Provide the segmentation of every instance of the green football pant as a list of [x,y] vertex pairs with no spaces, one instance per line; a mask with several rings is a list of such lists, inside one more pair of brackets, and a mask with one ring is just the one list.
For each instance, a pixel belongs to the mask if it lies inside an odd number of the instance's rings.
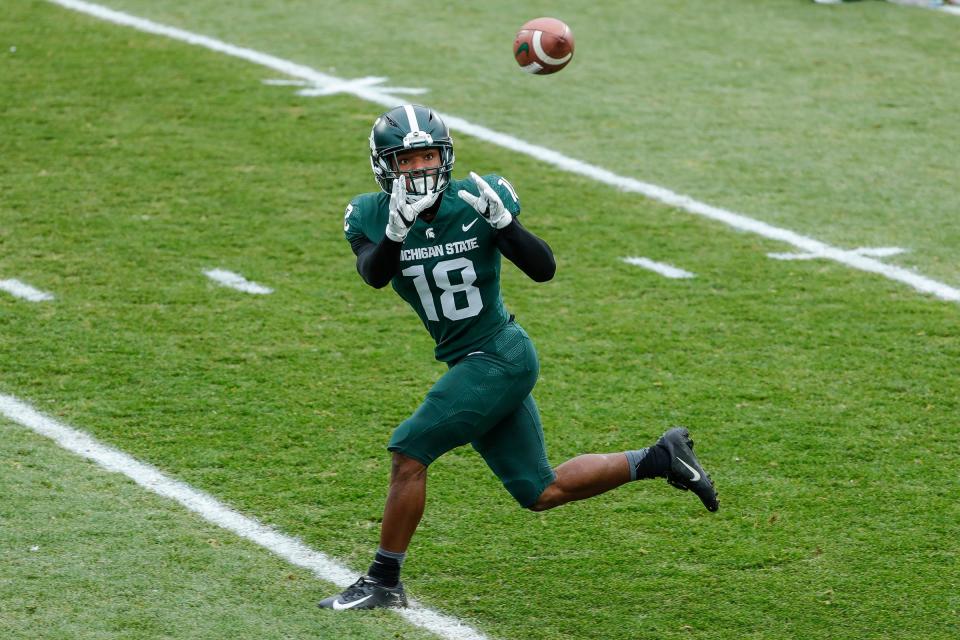
[[394,431],[387,449],[417,460],[428,467],[439,455],[469,442],[477,450],[514,498],[524,507],[531,507],[555,477],[547,459],[542,425],[535,401],[530,394],[538,378],[539,362],[532,341],[518,324],[510,322],[487,342],[454,364],[434,385],[419,408]]

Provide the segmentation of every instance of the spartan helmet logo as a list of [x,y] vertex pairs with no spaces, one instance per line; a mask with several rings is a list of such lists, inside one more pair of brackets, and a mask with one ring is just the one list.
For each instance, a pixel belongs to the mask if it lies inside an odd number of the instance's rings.
[[430,228],[426,229],[425,234],[426,238],[431,239],[435,239],[435,233],[433,228]]

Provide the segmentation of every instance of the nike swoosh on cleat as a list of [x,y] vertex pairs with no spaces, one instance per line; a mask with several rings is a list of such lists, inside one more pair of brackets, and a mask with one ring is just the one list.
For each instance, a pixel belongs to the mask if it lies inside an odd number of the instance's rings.
[[686,467],[692,472],[693,476],[691,479],[692,482],[696,482],[700,480],[701,474],[695,469],[688,464],[677,455],[677,459]]
[[369,595],[349,603],[341,604],[337,599],[332,604],[332,608],[335,610],[344,610],[353,608],[363,603],[371,598],[375,594],[369,594]]
[[471,223],[464,225],[462,225],[462,231],[466,232],[467,231],[479,220],[479,218],[475,218]]

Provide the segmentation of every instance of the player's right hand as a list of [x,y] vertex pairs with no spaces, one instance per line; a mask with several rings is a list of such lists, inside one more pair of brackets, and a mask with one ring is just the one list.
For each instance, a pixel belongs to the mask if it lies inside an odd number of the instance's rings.
[[405,178],[401,176],[393,180],[393,186],[390,198],[388,220],[386,228],[386,236],[391,240],[397,242],[403,242],[413,224],[420,213],[434,204],[439,194],[433,193],[411,203],[407,202]]

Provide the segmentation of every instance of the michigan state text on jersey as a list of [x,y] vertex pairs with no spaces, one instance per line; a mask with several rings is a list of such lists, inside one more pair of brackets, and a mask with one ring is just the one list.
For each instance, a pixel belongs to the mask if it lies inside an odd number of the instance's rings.
[[[442,197],[432,220],[417,217],[407,234],[399,254],[400,270],[391,280],[392,287],[417,313],[436,343],[435,357],[445,362],[456,361],[504,327],[509,318],[502,300],[500,286],[501,253],[497,246],[495,229],[479,218],[475,210],[458,197]],[[362,240],[378,243],[384,238],[387,221],[389,196],[383,192],[360,195],[349,204],[345,221],[346,238],[353,243]],[[494,175],[483,178],[496,192],[514,217],[520,212],[520,204],[511,186],[504,178]],[[452,180],[448,187],[452,193],[462,190],[477,191],[471,180]]]
[[365,282],[380,289],[388,283],[412,307],[436,342],[435,357],[449,366],[411,417],[396,427],[386,448],[392,453],[391,480],[380,531],[380,546],[367,573],[341,593],[322,600],[318,606],[338,610],[406,606],[407,599],[399,577],[408,547],[424,511],[427,468],[438,456],[469,442],[521,506],[538,512],[603,493],[635,479],[662,477],[677,488],[693,491],[711,512],[719,508],[713,484],[693,452],[693,443],[686,428],[672,428],[650,447],[617,453],[579,455],[553,469],[548,462],[542,425],[532,391],[539,373],[539,359],[530,337],[505,309],[500,290],[501,259],[506,257],[536,282],[551,280],[557,267],[550,246],[519,223],[520,201],[512,185],[503,176],[470,174],[469,179],[453,180],[454,151],[448,129],[436,112],[424,106],[407,104],[392,109],[376,119],[370,135],[370,162],[381,191],[352,198],[344,216],[344,233],[356,257],[356,267]]

